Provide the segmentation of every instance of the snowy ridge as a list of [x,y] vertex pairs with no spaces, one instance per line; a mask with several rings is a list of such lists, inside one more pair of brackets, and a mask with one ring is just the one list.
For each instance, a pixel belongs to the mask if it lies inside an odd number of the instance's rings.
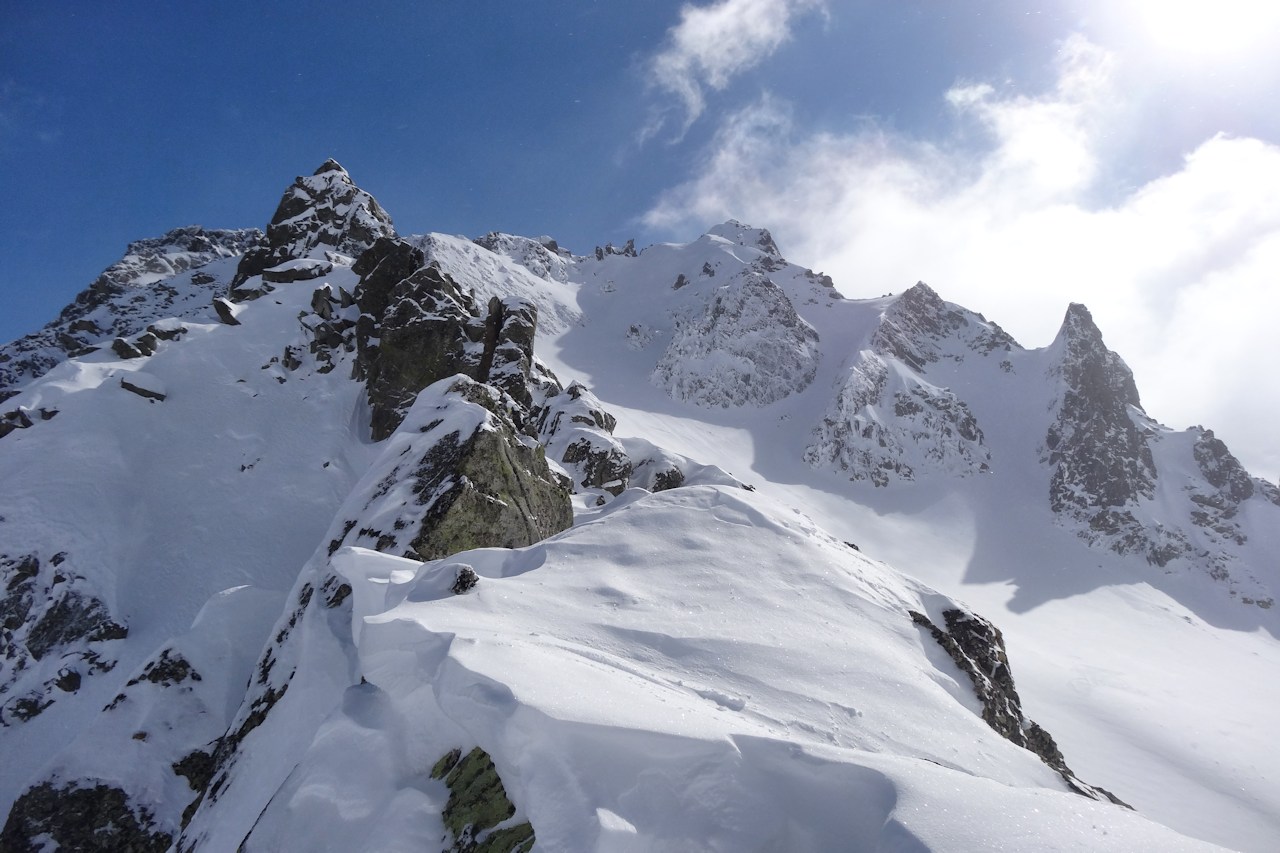
[[[287,190],[267,244],[252,257],[212,260],[220,289],[177,318],[158,307],[129,338],[64,361],[13,395],[14,426],[0,434],[0,802],[7,813],[0,848],[183,850],[711,851],[728,849],[1135,850],[1268,849],[1280,829],[1279,747],[1266,734],[1279,695],[1275,555],[1280,552],[1280,488],[1251,477],[1208,429],[1166,429],[1142,413],[1133,377],[1079,305],[1052,346],[1024,350],[994,324],[918,285],[893,298],[845,299],[829,278],[784,260],[768,232],[730,221],[691,242],[570,255],[548,238],[395,237],[387,215],[332,160]],[[160,294],[192,269],[152,282]]]
[[0,401],[12,396],[16,390],[70,356],[82,355],[119,337],[129,337],[143,332],[149,324],[166,317],[184,317],[203,310],[213,296],[226,290],[235,265],[226,263],[257,246],[264,236],[258,229],[207,230],[195,225],[176,229],[160,237],[130,243],[123,258],[108,268],[49,324],[42,329],[0,347]]
[[478,300],[485,303],[491,298],[519,297],[537,305],[540,327],[548,333],[561,333],[580,319],[574,289],[565,285],[567,262],[558,255],[553,255],[542,245],[531,240],[495,233],[476,241],[450,235],[432,234],[410,237],[408,242],[421,250],[428,261],[436,263],[465,289],[474,292]]

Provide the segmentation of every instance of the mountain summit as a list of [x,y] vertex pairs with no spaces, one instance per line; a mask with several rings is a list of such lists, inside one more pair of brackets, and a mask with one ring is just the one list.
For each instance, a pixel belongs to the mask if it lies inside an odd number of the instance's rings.
[[1264,769],[1280,760],[1269,726],[1278,686],[1280,488],[1250,475],[1210,429],[1169,430],[1142,411],[1135,377],[1079,304],[1049,347],[1025,349],[995,323],[918,283],[893,296],[849,298],[830,277],[785,260],[769,232],[731,220],[686,244],[604,246],[577,256],[549,237],[398,235],[381,206],[332,159],[287,189],[265,232],[183,229],[135,245],[50,326],[1,350],[5,397],[0,419],[0,850],[65,850],[826,851],[835,849],[1266,850],[1280,832],[1280,788]]

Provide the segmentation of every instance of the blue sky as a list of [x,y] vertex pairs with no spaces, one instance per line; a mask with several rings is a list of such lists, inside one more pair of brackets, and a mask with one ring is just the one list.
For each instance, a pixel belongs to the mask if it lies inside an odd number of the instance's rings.
[[1216,429],[1259,474],[1280,475],[1280,452],[1269,436],[1280,413],[1280,347],[1273,329],[1280,304],[1280,110],[1280,15],[1264,0],[1058,0],[1051,2],[795,0],[700,0],[694,3],[482,2],[226,4],[8,2],[0,12],[0,160],[5,164],[7,202],[0,210],[0,339],[14,338],[45,323],[134,240],[194,222],[209,227],[264,226],[286,184],[332,155],[383,204],[402,232],[549,234],[579,253],[610,240],[687,240],[729,215],[772,229],[788,258],[830,272],[849,296],[880,295],[925,278],[944,296],[995,318],[1029,347],[1048,343],[1069,301],[1088,303],[1112,347],[1134,366],[1149,412],[1176,427],[1199,421]]

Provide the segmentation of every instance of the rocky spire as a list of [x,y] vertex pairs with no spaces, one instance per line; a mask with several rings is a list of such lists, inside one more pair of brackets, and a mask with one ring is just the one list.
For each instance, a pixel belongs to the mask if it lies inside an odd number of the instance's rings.
[[1118,537],[1112,546],[1118,551],[1143,550],[1148,544],[1138,531],[1138,523],[1126,507],[1154,493],[1156,471],[1148,439],[1131,415],[1131,409],[1142,412],[1140,400],[1131,370],[1117,354],[1107,349],[1087,307],[1071,303],[1059,333],[1049,351],[1055,355],[1049,376],[1059,378],[1061,383],[1055,418],[1046,435],[1047,460],[1053,468],[1049,498],[1054,511],[1075,517],[1087,523],[1093,532]]
[[305,258],[325,258],[329,251],[356,258],[380,237],[396,235],[391,218],[371,195],[354,184],[346,170],[333,159],[328,159],[310,176],[299,176],[285,192],[267,229],[265,246],[246,254],[240,264],[232,287],[266,270],[290,260]]

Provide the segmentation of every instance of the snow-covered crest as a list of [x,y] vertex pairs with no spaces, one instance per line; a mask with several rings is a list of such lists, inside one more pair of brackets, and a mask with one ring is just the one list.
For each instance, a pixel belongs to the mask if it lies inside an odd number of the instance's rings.
[[[278,240],[285,259],[237,281],[232,326],[207,301],[178,319],[156,300],[121,342],[64,362],[8,400],[0,446],[0,605],[10,663],[0,699],[39,711],[1,728],[0,795],[15,808],[4,841],[64,831],[43,806],[108,805],[114,828],[185,850],[418,849],[506,837],[547,849],[707,850],[763,843],[800,851],[838,847],[1196,849],[1203,845],[1162,826],[1250,850],[1275,837],[1280,790],[1248,763],[1280,758],[1263,725],[1275,695],[1274,555],[1280,552],[1277,488],[1251,477],[1209,430],[1169,431],[1140,412],[1134,380],[1081,308],[1071,308],[1058,342],[1026,351],[990,322],[919,284],[894,297],[847,299],[829,279],[785,260],[767,232],[730,221],[692,242],[573,255],[551,241],[492,234],[475,241],[435,234],[398,243],[372,204],[320,214],[351,178],[329,163],[285,193],[311,206],[275,224],[308,223],[302,241]],[[480,360],[426,387],[405,383],[406,405],[384,439],[372,427],[370,358],[430,319]],[[496,522],[444,546],[419,547],[442,499],[469,485],[472,505],[528,522],[563,511],[563,522],[505,541]],[[500,781],[505,799],[484,801],[496,817],[468,825],[457,810],[459,765]],[[74,592],[79,598],[93,619],[47,619]],[[1139,813],[1071,793],[1102,784]],[[449,451],[491,439],[477,468]],[[1093,530],[1097,513],[1129,514],[1133,526]],[[1072,772],[1064,776],[1037,731],[1051,731]],[[1184,546],[1154,567],[1150,547],[1171,540]],[[1113,495],[1111,455],[1131,478]],[[365,262],[339,246],[380,245]],[[401,260],[376,289],[370,269]],[[183,269],[152,282],[177,288]],[[466,310],[436,311],[429,295]],[[537,480],[554,502],[530,497]]]

